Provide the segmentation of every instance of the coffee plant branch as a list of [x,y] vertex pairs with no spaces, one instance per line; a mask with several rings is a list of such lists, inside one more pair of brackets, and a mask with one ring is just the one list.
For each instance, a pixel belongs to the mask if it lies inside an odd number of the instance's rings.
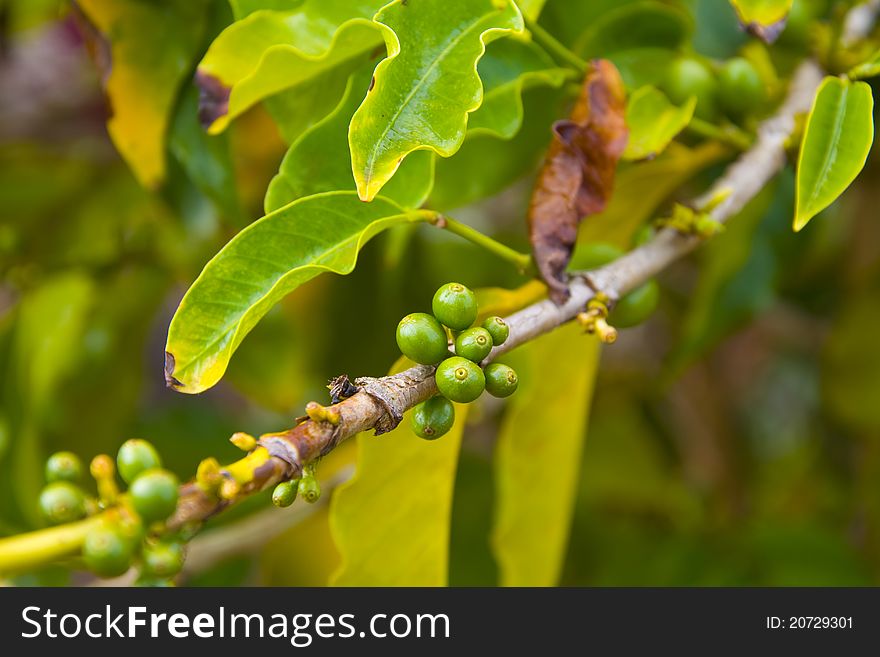
[[[341,376],[334,387],[354,393],[326,407],[313,402],[307,406],[308,415],[287,431],[260,436],[256,447],[243,459],[224,467],[200,468],[197,477],[181,486],[177,510],[167,522],[168,529],[192,529],[236,502],[285,480],[300,477],[305,466],[321,458],[345,440],[372,428],[378,435],[394,428],[407,410],[437,394],[433,367],[420,365],[393,375],[377,378],[365,377],[354,381],[356,392]],[[506,342],[489,353],[489,361],[576,318],[598,294],[611,304],[698,246],[706,237],[687,234],[668,228],[659,231],[652,240],[598,270],[572,274],[569,300],[559,307],[550,300],[536,302],[505,318],[511,333]],[[799,114],[808,112],[824,73],[815,61],[806,61],[794,73],[786,99],[776,113],[760,125],[755,141],[693,205],[695,210],[705,210],[711,219],[721,224],[737,214],[785,166],[787,145]],[[88,530],[113,509],[78,522],[0,539],[0,575],[21,571],[77,554]],[[845,21],[844,41],[860,38],[870,32],[880,8],[880,1],[871,1],[852,10]]]

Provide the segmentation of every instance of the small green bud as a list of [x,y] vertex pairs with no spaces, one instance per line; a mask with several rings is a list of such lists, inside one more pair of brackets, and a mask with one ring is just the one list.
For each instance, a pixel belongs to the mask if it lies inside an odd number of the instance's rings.
[[156,468],[143,472],[136,477],[129,488],[129,493],[133,508],[146,522],[151,522],[165,520],[175,511],[178,499],[178,479],[174,474],[166,470]]
[[311,504],[317,502],[321,495],[321,490],[320,485],[317,479],[314,475],[304,473],[298,484],[298,493],[305,501]]
[[476,296],[471,290],[459,283],[449,283],[439,288],[432,299],[432,310],[435,317],[443,324],[451,329],[459,331],[469,328],[476,319],[478,310]]
[[427,440],[434,440],[442,436],[452,428],[455,418],[454,405],[447,399],[439,394],[416,406],[413,410],[411,417],[411,425],[414,431],[418,436]]
[[509,327],[502,317],[494,316],[488,318],[483,322],[482,327],[490,333],[494,346],[498,346],[504,343],[509,336]]
[[51,455],[47,460],[45,468],[45,476],[48,483],[59,481],[76,482],[81,480],[83,472],[82,464],[79,458],[71,452],[67,451],[62,451]]
[[468,403],[477,399],[485,388],[485,377],[480,367],[471,361],[461,357],[455,356],[445,360],[436,368],[435,379],[438,389],[443,396],[452,401],[460,403]]
[[518,377],[514,369],[507,365],[500,363],[490,363],[484,370],[486,381],[486,390],[493,396],[501,398],[511,396],[516,390],[518,386]]
[[158,578],[168,578],[172,577],[181,571],[184,560],[184,552],[181,544],[173,541],[160,541],[154,544],[145,545],[142,552],[143,574]]
[[491,335],[487,329],[480,327],[475,327],[462,331],[456,338],[455,345],[456,354],[474,362],[478,363],[484,359],[488,355],[492,348],[493,344],[493,340]]
[[84,540],[82,552],[83,558],[88,568],[98,576],[107,578],[119,576],[126,572],[131,565],[133,551],[130,541],[113,525],[109,523],[103,523],[89,531]]
[[298,490],[299,479],[280,482],[275,488],[272,495],[272,501],[274,505],[280,508],[288,507],[292,505],[296,498]]
[[86,500],[84,492],[77,486],[67,481],[56,481],[47,485],[42,491],[39,497],[39,506],[44,517],[52,524],[61,524],[76,521],[86,516]]
[[140,473],[153,468],[161,468],[161,460],[153,445],[147,441],[139,439],[130,439],[122,444],[117,455],[117,465],[120,476],[126,483],[131,484]]

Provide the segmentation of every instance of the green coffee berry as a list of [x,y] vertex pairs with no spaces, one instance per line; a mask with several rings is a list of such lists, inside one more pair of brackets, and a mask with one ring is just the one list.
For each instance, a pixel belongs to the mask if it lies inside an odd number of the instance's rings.
[[457,355],[478,363],[484,359],[489,353],[493,346],[493,340],[491,335],[487,329],[480,327],[474,327],[463,331],[456,337],[455,344],[455,350]]
[[47,485],[42,491],[39,497],[39,507],[44,517],[52,524],[61,524],[76,521],[86,516],[86,500],[84,492],[77,486],[67,481],[56,481]]
[[411,416],[411,425],[414,431],[419,437],[429,440],[437,439],[446,433],[452,428],[455,418],[454,406],[450,401],[441,395],[437,395],[415,407]]
[[492,316],[483,321],[482,327],[488,331],[492,339],[493,346],[498,346],[504,343],[509,336],[509,327],[505,321],[500,317],[496,316]]
[[180,543],[171,541],[161,541],[154,544],[145,545],[142,554],[143,574],[158,578],[169,578],[179,573],[182,568],[184,560],[184,551]]
[[663,89],[674,104],[681,105],[688,101],[689,97],[697,97],[695,115],[703,119],[712,120],[717,113],[717,103],[718,83],[710,68],[700,60],[686,57],[677,60],[670,66],[663,84]]
[[486,381],[486,389],[491,395],[501,398],[510,396],[515,392],[518,386],[518,377],[514,369],[507,365],[500,363],[490,363],[484,370]]
[[613,307],[609,319],[612,325],[619,328],[625,328],[637,325],[645,321],[655,310],[659,301],[659,287],[655,280],[651,280],[626,295]]
[[121,575],[127,571],[131,564],[133,551],[131,545],[116,527],[108,523],[103,523],[88,532],[84,540],[82,551],[83,558],[89,569],[97,575],[107,578]]
[[468,403],[477,399],[485,388],[485,378],[483,372],[479,366],[463,357],[455,356],[446,359],[438,366],[435,375],[435,380],[440,393],[449,400],[460,403]]
[[733,118],[737,118],[754,111],[760,108],[766,99],[766,90],[759,74],[753,65],[746,59],[738,57],[727,61],[721,69],[718,76],[719,86],[719,98],[725,112]]
[[150,469],[161,467],[161,460],[153,445],[147,441],[139,439],[130,439],[123,443],[119,449],[117,456],[117,465],[119,474],[126,483],[131,484],[140,473]]
[[439,288],[432,299],[432,310],[435,317],[443,324],[451,329],[460,331],[469,328],[476,319],[478,310],[476,296],[470,289],[458,283],[449,283]]
[[304,474],[302,478],[299,480],[298,489],[299,494],[307,503],[314,503],[319,500],[321,493],[320,484],[315,476]]
[[155,468],[141,473],[134,480],[129,489],[129,493],[132,505],[137,513],[147,522],[160,521],[169,517],[175,510],[178,498],[178,479],[174,474],[166,470]]
[[425,313],[412,313],[401,320],[397,328],[396,337],[398,347],[405,356],[420,364],[431,365],[438,363],[448,355],[448,344],[446,332],[437,319]]
[[295,479],[282,482],[277,485],[274,490],[272,496],[272,501],[274,505],[280,508],[288,507],[292,505],[296,498],[298,490],[299,480]]
[[45,468],[45,476],[48,483],[60,481],[75,482],[81,481],[83,469],[80,459],[74,454],[68,451],[62,451],[51,455],[47,460]]

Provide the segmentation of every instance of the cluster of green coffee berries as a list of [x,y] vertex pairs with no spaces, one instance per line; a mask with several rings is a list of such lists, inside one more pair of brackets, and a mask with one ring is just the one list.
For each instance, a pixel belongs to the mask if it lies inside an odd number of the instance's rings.
[[697,99],[695,116],[713,122],[721,111],[732,120],[738,121],[747,115],[760,111],[767,99],[767,89],[758,71],[750,61],[741,57],[732,58],[719,65],[694,57],[683,57],[673,62],[661,86],[673,103],[682,104],[692,97]]
[[[403,354],[417,363],[436,366],[435,381],[440,394],[416,406],[411,416],[411,424],[416,434],[431,441],[451,430],[455,416],[453,402],[468,403],[475,401],[485,390],[495,397],[506,397],[514,393],[518,384],[517,373],[510,367],[500,363],[490,363],[483,368],[479,365],[489,354],[493,347],[503,344],[509,336],[509,328],[501,317],[489,317],[479,326],[473,326],[478,316],[478,305],[474,292],[459,283],[449,283],[437,289],[432,302],[432,313],[411,313],[400,321],[396,333],[397,344]],[[450,353],[450,342],[454,348],[454,355]]]
[[[89,570],[102,577],[118,577],[137,562],[141,575],[139,584],[152,585],[165,584],[182,569],[184,555],[181,542],[174,537],[161,536],[161,523],[171,516],[177,507],[179,482],[174,474],[162,468],[161,460],[154,446],[145,440],[133,439],[125,442],[118,451],[116,463],[107,455],[95,456],[90,465],[90,473],[97,484],[97,497],[89,496],[82,487],[83,467],[78,457],[70,452],[59,452],[49,457],[45,469],[47,484],[39,496],[39,506],[46,520],[52,524],[70,523],[100,513],[98,521],[86,534],[82,547],[82,558]],[[121,494],[116,479],[117,468],[121,478],[128,486],[127,493]]]
[[311,504],[319,501],[321,494],[321,489],[315,473],[315,464],[309,464],[304,467],[300,478],[288,480],[280,483],[275,487],[272,496],[272,501],[274,505],[282,508],[292,506],[298,495]]

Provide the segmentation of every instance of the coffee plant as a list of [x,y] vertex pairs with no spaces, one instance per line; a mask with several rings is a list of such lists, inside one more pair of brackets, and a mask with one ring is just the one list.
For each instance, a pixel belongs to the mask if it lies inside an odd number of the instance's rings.
[[[234,560],[258,554],[264,583],[374,585],[618,583],[877,583],[880,518],[876,501],[879,362],[874,337],[880,254],[872,187],[873,79],[880,74],[879,2],[818,0],[13,0],[4,11],[0,80],[8,154],[0,155],[0,362],[4,366],[0,418],[0,576],[17,583],[87,582],[92,575],[145,586],[254,581]],[[772,549],[799,539],[817,551],[787,580]],[[761,362],[778,378],[754,374]]]

